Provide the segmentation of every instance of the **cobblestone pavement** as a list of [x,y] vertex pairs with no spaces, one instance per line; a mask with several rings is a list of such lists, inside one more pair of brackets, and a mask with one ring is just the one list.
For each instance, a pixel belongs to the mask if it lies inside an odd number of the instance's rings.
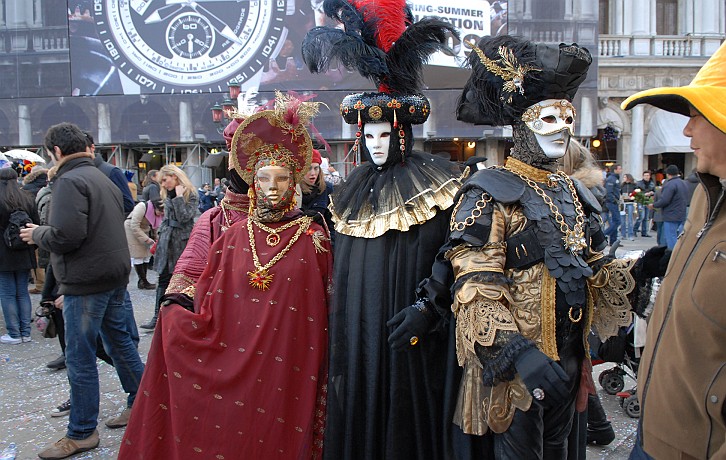
[[[61,353],[57,339],[44,339],[33,325],[32,342],[15,345],[0,344],[0,452],[11,441],[18,446],[18,459],[37,459],[37,452],[64,436],[68,417],[51,418],[50,411],[69,397],[69,389],[65,370],[55,371],[46,368],[45,364],[54,359]],[[102,422],[107,418],[119,414],[125,407],[126,396],[123,392],[113,367],[99,360],[98,364],[101,392],[99,422],[100,447],[72,458],[77,459],[111,459],[116,458],[124,429],[108,429]],[[605,408],[614,426],[617,438],[611,445],[603,447],[588,446],[588,458],[614,460],[627,458],[634,441],[634,436],[637,420],[628,417],[620,406],[617,397],[606,394],[598,385],[598,390]],[[129,288],[138,325],[145,322],[153,315],[154,290],[137,290],[135,274],[132,274]],[[625,241],[618,251],[619,256],[630,250],[646,249],[656,243],[654,238],[640,238],[633,241]],[[153,334],[140,331],[141,338],[139,350],[145,363]],[[612,364],[597,365],[594,372],[595,382],[601,370],[609,368]],[[40,295],[31,295],[34,307],[38,304]],[[632,387],[633,381],[626,381],[625,389]],[[156,282],[155,273],[151,272],[150,281]],[[1,330],[5,333],[4,322],[0,319]]]

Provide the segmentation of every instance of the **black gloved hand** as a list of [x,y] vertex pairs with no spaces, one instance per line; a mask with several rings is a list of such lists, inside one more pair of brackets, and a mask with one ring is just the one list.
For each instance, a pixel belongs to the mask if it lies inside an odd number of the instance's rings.
[[416,337],[417,341],[421,339],[423,335],[427,333],[430,328],[430,313],[425,305],[418,303],[405,308],[391,318],[385,325],[395,328],[388,338],[388,342],[392,349],[397,350],[402,350],[415,345],[411,343],[411,337]]
[[164,294],[160,300],[160,306],[165,307],[175,304],[179,305],[189,311],[194,313],[194,299],[190,297],[185,294],[179,293],[173,293],[171,294]]
[[536,348],[534,347],[527,349],[518,355],[514,363],[516,369],[530,392],[536,389],[541,389],[544,393],[544,397],[540,402],[552,407],[564,402],[568,395],[568,388],[569,378],[560,365],[547,356]]
[[324,227],[325,228],[326,226],[324,222],[325,222],[324,216],[319,212],[314,210],[307,210],[303,211],[303,215],[311,217],[312,217],[314,222]]
[[667,246],[656,246],[647,250],[642,257],[641,277],[648,278],[660,277],[664,276],[670,257],[671,251],[667,249]]

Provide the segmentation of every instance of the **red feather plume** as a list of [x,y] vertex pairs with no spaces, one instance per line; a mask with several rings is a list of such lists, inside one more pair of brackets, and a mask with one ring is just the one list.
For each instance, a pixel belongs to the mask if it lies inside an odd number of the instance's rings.
[[[378,47],[387,53],[395,42],[396,42],[409,25],[406,14],[406,0],[354,0],[353,4],[359,11],[363,11],[364,18],[367,22],[371,19],[375,19],[377,32],[376,43]],[[375,12],[377,17],[371,18]]]

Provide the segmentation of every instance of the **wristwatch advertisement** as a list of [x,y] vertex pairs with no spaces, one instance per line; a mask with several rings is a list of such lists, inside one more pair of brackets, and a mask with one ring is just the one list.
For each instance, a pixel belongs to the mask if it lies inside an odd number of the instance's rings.
[[[75,82],[84,78],[76,69],[72,70],[72,82],[78,94],[117,94],[119,85],[112,82],[117,79],[124,94],[157,93],[161,94],[225,92],[228,81],[235,79],[244,86],[258,75],[266,63],[275,56],[287,33],[284,22],[291,0],[95,0],[88,20],[96,27],[72,27],[84,19],[80,9],[70,14],[72,63],[83,62],[84,56],[104,54],[110,65],[100,71],[93,69],[99,76],[91,87],[82,87]],[[84,40],[72,39],[76,35],[85,34]]]

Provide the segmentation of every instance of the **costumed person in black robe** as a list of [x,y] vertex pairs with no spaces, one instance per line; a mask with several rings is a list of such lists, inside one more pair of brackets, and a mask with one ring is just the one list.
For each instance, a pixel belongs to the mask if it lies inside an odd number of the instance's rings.
[[150,351],[148,362],[119,453],[119,459],[185,459],[198,458],[223,459],[321,459],[327,388],[328,299],[332,280],[332,254],[326,230],[296,208],[295,187],[311,166],[312,144],[305,125],[317,111],[317,106],[278,93],[274,110],[264,110],[245,119],[235,131],[229,155],[242,179],[250,185],[250,214],[221,233],[210,248],[206,267],[195,283],[193,312],[174,302],[162,307]]
[[567,459],[568,439],[576,411],[586,410],[588,394],[594,391],[586,339],[591,327],[604,339],[617,333],[619,327],[631,323],[629,296],[640,261],[616,259],[601,252],[607,244],[600,226],[600,203],[586,187],[557,168],[557,160],[564,155],[574,130],[575,109],[571,102],[591,63],[590,52],[578,46],[540,44],[509,36],[483,38],[468,56],[472,74],[464,89],[457,112],[459,120],[495,126],[512,125],[515,144],[505,165],[477,171],[469,177],[457,196],[446,244],[442,247],[430,277],[421,284],[419,301],[431,309],[450,306],[456,318],[455,339],[457,360],[463,375],[449,398],[455,398],[453,421],[468,436],[456,449],[457,458],[476,450],[471,445],[482,444],[479,455],[502,459]]
[[460,185],[458,167],[447,160],[413,150],[412,125],[425,122],[432,107],[422,92],[421,74],[423,63],[431,53],[446,49],[446,42],[457,33],[449,24],[430,17],[415,23],[404,0],[368,1],[325,0],[325,14],[345,25],[345,30],[320,26],[309,31],[303,43],[303,57],[311,72],[325,72],[335,60],[377,83],[379,91],[347,95],[340,107],[345,122],[359,126],[355,145],[366,162],[354,169],[333,191],[330,207],[336,231],[333,304],[330,319],[330,380],[324,456],[329,459],[442,459],[442,403],[447,337],[444,325],[450,307],[437,311],[420,305],[404,308],[414,302],[417,283],[428,274],[439,247],[444,240],[454,196]]

